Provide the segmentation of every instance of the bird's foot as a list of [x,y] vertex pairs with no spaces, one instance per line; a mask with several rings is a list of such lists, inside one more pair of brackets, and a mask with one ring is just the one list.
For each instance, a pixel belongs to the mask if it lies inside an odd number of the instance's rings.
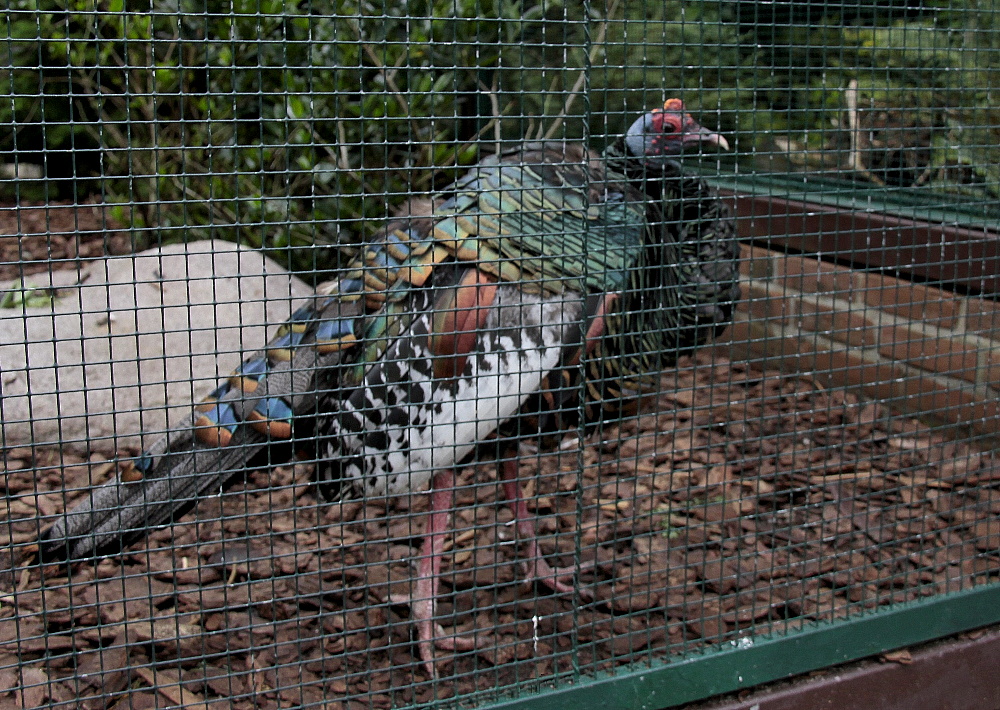
[[435,620],[436,603],[432,597],[428,598],[420,589],[422,580],[417,580],[417,600],[411,604],[411,614],[417,628],[419,654],[426,670],[431,678],[438,678],[435,649],[455,653],[480,649],[480,642],[467,636],[448,634]]
[[576,574],[592,569],[596,563],[587,563],[577,566],[561,568],[553,568],[543,557],[537,542],[537,533],[533,516],[528,509],[517,480],[518,465],[512,451],[506,456],[502,458],[499,465],[505,498],[514,516],[514,522],[518,537],[527,543],[527,559],[523,561],[525,580],[528,584],[538,582],[555,592],[565,594],[577,594],[583,599],[589,601],[594,599],[593,593],[586,589],[580,588],[563,580],[572,581]]
[[541,584],[557,593],[564,594],[575,594],[587,601],[594,600],[594,594],[588,589],[580,587],[566,581],[573,582],[576,575],[592,569],[596,566],[595,562],[590,562],[570,567],[553,567],[543,558],[536,542],[532,539],[528,544],[528,559],[523,562],[525,574],[525,581],[530,584],[536,582]]
[[419,655],[431,678],[437,678],[435,648],[453,652],[473,650],[478,647],[477,641],[467,637],[447,634],[436,621],[436,602],[445,534],[450,527],[449,512],[453,505],[453,497],[456,475],[452,468],[435,474],[430,493],[431,502],[427,528],[422,546],[417,578],[413,597],[410,601],[411,615],[417,627]]

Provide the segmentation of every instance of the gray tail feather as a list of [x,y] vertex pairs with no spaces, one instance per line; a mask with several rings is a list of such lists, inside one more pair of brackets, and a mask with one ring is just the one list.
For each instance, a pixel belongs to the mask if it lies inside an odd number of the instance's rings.
[[[219,489],[261,454],[274,452],[270,464],[279,463],[277,448],[287,448],[291,454],[291,441],[271,438],[245,425],[238,426],[226,447],[207,446],[196,439],[192,419],[161,438],[143,453],[136,468],[139,480],[128,481],[118,477],[90,490],[82,500],[64,513],[39,538],[39,548],[43,559],[86,559],[144,536],[151,529],[169,522],[179,512],[211,491]],[[280,395],[287,401],[296,417],[295,423],[301,431],[303,421],[313,421],[320,396],[327,397],[336,377],[342,353],[321,354],[306,346],[289,362],[279,364],[251,395],[237,391],[230,395],[239,398],[239,411],[251,411],[259,399]]]
[[267,445],[266,437],[246,427],[240,427],[226,449],[202,447],[195,442],[192,433],[174,434],[170,453],[166,454],[137,481],[127,483],[118,477],[90,490],[80,502],[61,516],[40,538],[40,551],[43,558],[85,559],[143,536],[150,530],[167,523],[179,512],[210,491],[219,488]]

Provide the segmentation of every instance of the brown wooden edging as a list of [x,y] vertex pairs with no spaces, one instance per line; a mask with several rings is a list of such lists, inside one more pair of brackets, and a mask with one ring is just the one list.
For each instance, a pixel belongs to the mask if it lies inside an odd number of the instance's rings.
[[880,662],[870,660],[827,669],[818,675],[779,683],[723,700],[690,706],[691,710],[786,710],[819,709],[855,710],[1000,710],[1000,676],[997,672],[997,660],[1000,656],[1000,626],[976,633],[964,633],[955,638],[931,643],[906,653],[890,654]]
[[765,240],[769,247],[791,248],[800,252],[824,254],[855,265],[884,269],[941,283],[958,285],[974,293],[1000,294],[1000,234],[984,228],[973,228],[914,220],[886,213],[848,210],[818,203],[798,201],[774,196],[723,192],[735,204],[740,238],[758,241]]
[[[732,327],[721,346],[726,357],[808,374],[827,386],[849,386],[902,410],[940,424],[959,426],[965,433],[997,443],[1000,426],[1000,303],[988,297],[963,295],[926,284],[831,263],[815,258],[744,244],[741,263],[743,295]],[[900,253],[929,254],[930,244],[902,243],[901,238],[939,239],[936,260],[909,268],[910,273],[971,286],[973,280],[1000,292],[1000,239],[985,231],[974,238],[968,230],[910,221],[904,230],[900,219],[883,215],[832,210],[825,206],[774,199],[766,203],[758,196],[735,197],[738,211],[747,216],[740,220],[740,236],[757,244],[782,244],[805,250],[824,244],[824,256],[880,268],[901,262]],[[892,236],[891,248],[868,248],[861,245],[887,243]]]

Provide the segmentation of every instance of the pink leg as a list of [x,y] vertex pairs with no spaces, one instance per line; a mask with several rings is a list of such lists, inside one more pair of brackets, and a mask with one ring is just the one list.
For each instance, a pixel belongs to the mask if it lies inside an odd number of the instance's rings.
[[516,459],[505,455],[500,464],[504,493],[508,504],[514,514],[518,538],[527,543],[529,560],[523,562],[527,582],[538,581],[558,593],[572,593],[576,591],[583,599],[592,599],[593,595],[589,590],[579,589],[561,580],[572,579],[575,573],[591,568],[594,564],[587,564],[572,568],[553,568],[545,561],[537,544],[534,517],[528,510],[523,498],[521,488],[517,480],[518,464]]
[[454,500],[454,490],[456,482],[456,473],[453,468],[435,474],[430,491],[431,502],[427,528],[422,545],[414,596],[411,605],[411,614],[417,626],[419,652],[430,677],[436,677],[434,647],[454,652],[471,650],[477,647],[475,640],[447,634],[435,620],[438,581],[446,533],[450,527],[450,515]]

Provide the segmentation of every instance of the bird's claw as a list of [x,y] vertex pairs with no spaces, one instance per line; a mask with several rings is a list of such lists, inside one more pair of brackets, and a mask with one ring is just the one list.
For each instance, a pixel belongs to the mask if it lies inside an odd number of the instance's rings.
[[588,589],[572,584],[568,584],[564,580],[573,581],[577,574],[591,570],[597,565],[593,561],[570,567],[552,567],[541,555],[536,543],[532,542],[529,549],[530,559],[523,562],[525,581],[529,584],[537,582],[557,593],[564,594],[576,594],[585,601],[592,601],[595,595]]
[[436,609],[435,600],[428,598],[422,598],[411,603],[411,614],[417,627],[419,655],[430,677],[434,679],[438,678],[437,665],[438,660],[435,656],[435,648],[454,653],[475,650],[482,646],[477,639],[462,635],[448,634],[441,625],[434,621]]

